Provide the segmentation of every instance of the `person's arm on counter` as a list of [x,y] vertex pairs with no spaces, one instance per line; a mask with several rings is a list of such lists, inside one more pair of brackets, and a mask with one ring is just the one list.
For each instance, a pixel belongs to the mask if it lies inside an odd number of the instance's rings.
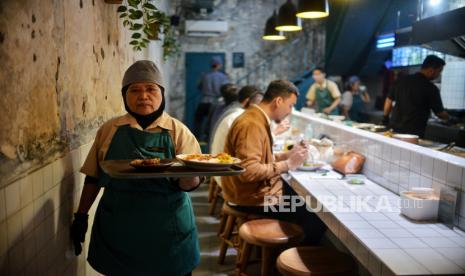
[[324,108],[322,111],[327,114],[331,113],[334,109],[338,107],[341,101],[341,94],[337,85],[337,84],[331,81],[327,80],[326,83],[328,89],[330,93],[332,98],[334,99],[332,103],[329,107]]
[[389,117],[392,110],[392,106],[393,100],[391,98],[387,97],[384,104],[384,108],[382,124],[384,125],[388,125],[389,123]]
[[338,98],[335,98],[331,105],[328,107],[323,109],[322,111],[327,114],[331,113],[339,104],[341,100],[340,97],[336,97]]

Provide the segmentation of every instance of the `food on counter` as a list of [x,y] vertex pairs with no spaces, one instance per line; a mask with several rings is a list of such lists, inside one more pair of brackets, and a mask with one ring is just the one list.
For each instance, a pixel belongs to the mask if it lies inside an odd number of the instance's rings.
[[383,134],[384,136],[392,138],[392,136],[395,134],[393,132],[389,130],[389,131],[384,132]]
[[347,181],[350,184],[355,185],[359,185],[364,184],[364,180],[362,179],[357,178],[353,178]]
[[236,161],[233,157],[226,153],[220,153],[215,155],[209,154],[191,154],[187,155],[182,159],[189,161],[193,161],[209,163],[231,164],[232,164],[236,162]]
[[145,166],[149,167],[150,166],[159,165],[161,160],[160,158],[153,158],[149,159],[136,159],[131,161],[130,164],[130,165],[134,166],[138,166],[140,167]]
[[418,144],[419,140],[419,136],[418,135],[406,134],[393,134],[392,137],[393,138],[410,143],[417,144]]

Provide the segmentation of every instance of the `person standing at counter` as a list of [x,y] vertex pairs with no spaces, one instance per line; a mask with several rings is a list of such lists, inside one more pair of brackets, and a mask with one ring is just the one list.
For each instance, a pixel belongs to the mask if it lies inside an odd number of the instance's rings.
[[200,153],[200,147],[196,139],[186,126],[164,112],[165,102],[165,90],[162,77],[158,68],[152,61],[142,60],[136,62],[128,68],[124,75],[122,83],[122,94],[127,114],[108,121],[101,126],[81,171],[86,177],[79,204],[70,232],[77,256],[81,253],[87,226],[88,212],[102,187],[104,191],[97,208],[93,225],[88,255],[88,261],[95,270],[104,275],[190,275],[192,270],[199,264],[200,258],[196,226],[191,201],[186,192],[194,189],[201,184],[199,177],[172,179],[167,178],[131,180],[113,178],[104,173],[99,166],[100,161],[107,160],[140,158],[140,154],[149,158],[174,158],[177,154],[188,153]]
[[280,175],[301,166],[308,156],[308,149],[305,142],[297,143],[289,152],[273,153],[272,149],[273,141],[271,127],[271,121],[279,122],[290,114],[298,96],[298,89],[291,82],[284,80],[275,80],[270,83],[260,104],[250,107],[234,121],[227,136],[224,148],[225,152],[242,160],[241,164],[246,170],[242,175],[221,178],[224,198],[231,207],[241,211],[293,222],[302,226],[307,235],[306,241],[310,244],[318,244],[325,230],[324,225],[315,214],[306,212],[305,207],[298,209],[296,213],[267,212],[264,206],[268,197],[279,198],[282,194],[292,195],[291,191],[283,192],[288,185],[284,185]]
[[363,117],[362,113],[365,108],[365,104],[370,103],[370,97],[365,87],[361,87],[360,83],[360,79],[356,76],[351,76],[347,82],[347,89],[342,95],[342,99],[340,104],[343,115],[353,121],[359,122],[363,121]]
[[313,78],[315,82],[310,87],[308,91],[306,96],[307,100],[307,106],[310,107],[316,106],[318,112],[322,112],[326,114],[337,115],[339,114],[338,110],[338,106],[340,102],[341,94],[338,87],[336,83],[330,80],[326,79],[326,74],[323,69],[318,67],[313,70]]
[[195,114],[194,123],[194,131],[196,136],[199,140],[203,140],[208,139],[209,131],[208,119],[212,111],[214,105],[218,103],[218,99],[220,99],[221,95],[220,89],[222,85],[226,84],[230,81],[227,75],[221,71],[222,67],[222,61],[220,57],[214,56],[210,62],[212,70],[201,78],[198,88],[201,90],[202,96],[201,101],[198,106]]
[[[384,116],[383,123],[392,127],[394,131],[398,133],[413,134],[423,137],[424,135],[428,119],[432,110],[440,119],[449,120],[449,115],[444,109],[440,95],[439,89],[431,81],[436,79],[441,73],[445,64],[444,60],[434,55],[429,55],[424,59],[420,72],[399,78],[394,84],[387,97],[384,106]],[[389,117],[392,110],[392,115],[389,119]]]

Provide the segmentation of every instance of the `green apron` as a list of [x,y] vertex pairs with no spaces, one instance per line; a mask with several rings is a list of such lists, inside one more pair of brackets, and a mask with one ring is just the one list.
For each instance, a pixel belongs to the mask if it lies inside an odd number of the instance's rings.
[[351,107],[349,111],[349,116],[352,121],[361,122],[362,120],[361,110],[362,112],[364,108],[364,103],[360,95],[358,94],[353,94],[353,102]]
[[[323,109],[328,107],[332,104],[334,100],[328,88],[326,87],[321,89],[318,85],[316,88],[316,102],[318,109],[319,112],[323,112]],[[335,108],[331,111],[330,115],[339,115],[338,108]]]
[[[115,179],[103,174],[99,179],[99,185],[105,188],[97,209],[94,221],[89,249],[88,260],[92,267],[102,274],[109,275],[164,275],[183,276],[190,272],[199,264],[200,258],[196,226],[191,201],[187,193],[181,191],[166,178],[133,180]],[[175,158],[174,146],[168,131],[164,130],[159,133],[152,133],[139,130],[126,125],[118,128],[113,138],[104,160],[125,159],[133,159],[136,148],[146,156],[165,158]],[[150,147],[158,149],[159,152],[146,151]]]

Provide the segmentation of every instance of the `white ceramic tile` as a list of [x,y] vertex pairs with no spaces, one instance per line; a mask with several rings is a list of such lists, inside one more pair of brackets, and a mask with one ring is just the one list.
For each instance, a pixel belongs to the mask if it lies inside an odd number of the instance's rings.
[[399,164],[401,156],[400,152],[400,148],[396,146],[392,146],[391,151],[391,162],[398,164]]
[[370,249],[390,249],[397,248],[399,247],[390,240],[391,239],[385,238],[364,238],[363,240],[363,244]]
[[365,229],[362,228],[358,229],[352,229],[350,230],[355,236],[361,240],[362,240],[366,238],[385,238],[385,236],[379,231],[375,229]]
[[429,271],[420,264],[414,260],[411,256],[407,255],[403,250],[399,249],[377,249],[375,252],[379,259],[396,274],[400,275],[429,274]]
[[21,214],[22,213],[18,212],[13,215],[9,217],[8,217],[7,221],[8,239],[8,246],[11,247],[17,243],[22,240],[23,236],[22,230],[22,219]]
[[392,146],[388,144],[383,144],[382,146],[382,150],[383,150],[381,158],[384,160],[388,161],[389,163],[391,160],[391,152]]
[[411,189],[415,187],[421,187],[421,178],[420,174],[418,174],[412,171],[410,171],[409,180],[409,188]]
[[429,248],[429,246],[418,238],[414,238],[408,237],[409,238],[402,237],[398,237],[400,238],[391,238],[391,240],[401,248],[403,249],[412,248]]
[[437,251],[445,257],[450,260],[451,260],[458,265],[463,269],[465,269],[465,248],[457,247],[453,248],[437,248],[436,251]]
[[417,237],[422,238],[438,237],[442,237],[441,234],[434,230],[430,228],[422,228],[424,229],[418,228],[412,228],[410,229],[406,229],[409,231]]
[[65,158],[61,158],[56,160],[52,163],[52,167],[53,179],[54,183],[52,184],[56,184],[62,181],[66,174],[65,169]]
[[6,218],[6,203],[5,194],[5,190],[4,188],[0,188],[0,222],[4,221]]
[[30,176],[27,176],[20,180],[20,193],[21,207],[25,207],[27,205],[32,202],[33,198],[33,191],[32,182]]
[[452,241],[448,238],[442,237],[428,237],[424,238],[421,238],[421,240],[433,248],[450,247],[457,247],[457,245]]
[[461,268],[451,261],[447,259],[439,253],[432,249],[427,249],[421,248],[423,249],[405,249],[405,251],[419,263],[425,267],[433,273],[440,274],[450,274],[465,273]]
[[53,176],[53,163],[50,164],[42,168],[43,178],[43,182],[44,192],[46,192],[54,186],[55,186],[55,184]]
[[43,195],[44,187],[43,183],[44,183],[43,171],[44,170],[40,169],[31,174],[31,180],[33,188],[33,198],[34,200]]
[[434,159],[433,172],[433,179],[440,182],[444,183],[446,182],[447,168],[447,162],[444,161],[440,159]]
[[399,182],[399,167],[397,163],[391,163],[389,168],[390,172],[390,175],[389,180],[391,183],[398,184]]
[[421,187],[426,188],[432,188],[432,179],[426,176],[422,175],[421,178]]
[[8,249],[8,241],[7,237],[8,237],[7,223],[5,220],[4,222],[0,222],[0,256],[4,256],[7,253]]
[[429,156],[423,155],[421,158],[421,175],[431,178],[432,178],[433,172],[433,158]]
[[398,228],[399,226],[398,224],[390,220],[386,220],[384,221],[370,221],[369,223],[379,230],[387,228]]
[[6,206],[7,216],[9,217],[10,216],[19,210],[21,206],[20,197],[20,181],[16,181],[9,185],[5,188]]
[[421,170],[421,163],[422,155],[416,152],[411,152],[410,170],[418,174],[420,174]]
[[30,204],[26,206],[21,210],[22,222],[24,235],[26,235],[30,233],[34,228],[34,222],[33,220],[34,216],[34,212],[33,203],[31,202]]
[[351,230],[354,229],[361,228],[365,228],[372,229],[373,227],[368,222],[364,221],[345,221],[344,224],[347,228]]
[[14,246],[10,248],[8,253],[9,257],[9,264],[10,274],[13,275],[22,275],[24,262],[24,244],[21,242],[14,245]]
[[390,229],[392,228],[387,228],[385,229],[379,229],[385,236],[392,239],[393,238],[404,238],[413,237],[413,234],[406,230],[401,228],[397,228]]
[[447,170],[446,183],[449,187],[450,186],[458,188],[461,187],[462,181],[462,168],[454,164],[450,163],[447,164]]
[[407,149],[400,148],[400,160],[399,165],[402,167],[409,169],[411,153],[411,151]]
[[357,214],[359,215],[365,219],[366,221],[383,220],[388,220],[388,219],[383,213],[375,212],[362,212]]

